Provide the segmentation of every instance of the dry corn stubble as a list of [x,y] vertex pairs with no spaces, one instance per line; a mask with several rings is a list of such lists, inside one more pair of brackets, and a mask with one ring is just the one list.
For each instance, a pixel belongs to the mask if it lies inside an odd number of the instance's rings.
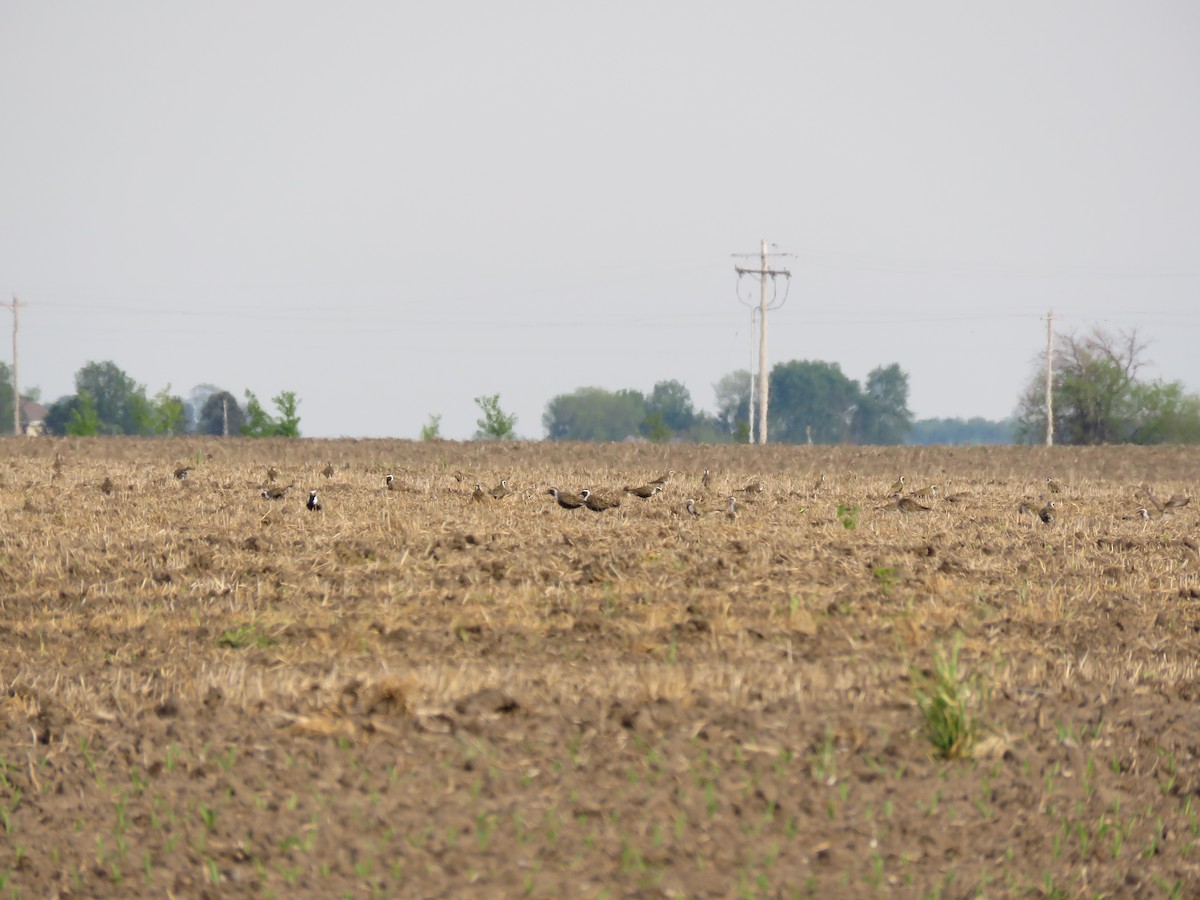
[[[41,887],[89,895],[224,890],[419,893],[628,891],[770,893],[810,882],[821,896],[929,892],[949,879],[959,889],[1124,891],[1195,885],[1194,749],[1200,590],[1194,509],[1141,520],[1138,485],[1151,480],[1160,496],[1192,493],[1197,452],[1181,448],[788,448],[116,439],[6,442],[0,486],[3,665],[4,883],[27,894]],[[988,688],[973,759],[951,764],[933,758],[909,675],[928,669],[959,634],[958,666]],[[545,492],[550,485],[611,495],[674,469],[663,492],[604,511],[563,510]],[[902,470],[912,485],[939,483],[930,511],[906,516],[881,497]],[[1062,482],[1051,527],[1016,511],[1023,499],[1041,506],[1047,476]],[[270,466],[296,487],[279,502],[260,497]],[[721,514],[729,493],[760,479],[766,490],[738,501],[736,521]],[[472,501],[472,486],[505,480],[508,496]],[[320,487],[323,511],[305,509],[308,490]],[[688,515],[686,498],[715,514]]]

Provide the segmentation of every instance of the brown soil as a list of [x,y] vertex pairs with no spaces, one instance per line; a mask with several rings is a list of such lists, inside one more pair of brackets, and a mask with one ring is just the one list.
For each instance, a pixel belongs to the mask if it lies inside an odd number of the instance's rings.
[[[1195,896],[1200,894],[1200,679],[1200,560],[1194,507],[1143,521],[1138,484],[1149,481],[1160,497],[1195,491],[1198,449],[894,449],[102,439],[5,441],[0,464],[0,829],[0,890],[18,896],[1032,896]],[[967,708],[981,724],[962,759],[937,756],[915,696],[955,646]],[[551,485],[624,498],[615,511],[562,510],[545,491]],[[931,511],[902,514],[885,493],[900,473],[909,491],[937,482]],[[672,468],[677,474],[649,501],[621,492]],[[280,502],[261,498],[269,465],[296,487]],[[725,497],[756,478],[766,490],[739,500],[736,520],[725,516]],[[1055,499],[1053,524],[1017,515],[1023,498],[1036,508]],[[504,477],[513,491],[502,500],[472,501],[476,481],[488,491]],[[305,510],[308,488],[319,488],[323,511]]]

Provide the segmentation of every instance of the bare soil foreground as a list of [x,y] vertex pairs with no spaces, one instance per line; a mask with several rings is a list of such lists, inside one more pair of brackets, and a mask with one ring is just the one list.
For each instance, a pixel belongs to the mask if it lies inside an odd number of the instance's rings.
[[[1200,895],[1200,563],[1196,503],[1160,514],[1138,489],[1147,482],[1160,500],[1197,491],[1198,449],[1058,448],[898,449],[214,440],[8,440],[0,445],[0,896],[408,896],[1194,897]],[[614,510],[562,509],[547,487],[621,499]],[[623,492],[670,470],[675,474],[648,500]],[[904,513],[888,492],[902,474],[905,496],[930,509]],[[262,489],[294,483],[282,500],[264,499]],[[325,508],[305,509],[312,488]],[[510,494],[489,496],[503,478]]]

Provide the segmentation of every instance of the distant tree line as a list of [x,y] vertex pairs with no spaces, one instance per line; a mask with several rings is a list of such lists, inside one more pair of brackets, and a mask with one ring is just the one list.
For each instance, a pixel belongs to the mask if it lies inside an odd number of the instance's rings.
[[582,387],[571,393],[557,396],[550,400],[543,415],[543,423],[549,440],[614,441],[633,437],[659,442],[673,439],[703,442],[719,442],[732,440],[717,418],[695,408],[688,389],[675,379],[656,383],[648,395],[633,389],[610,391],[596,387]]
[[[596,387],[585,387],[554,397],[547,405],[542,421],[550,440],[606,441],[639,438],[657,442],[676,440],[696,442],[745,442],[749,435],[751,375],[743,369],[724,376],[715,385],[716,413],[697,411],[687,388],[675,379],[656,383],[648,395],[633,389],[610,391]],[[775,365],[770,374],[769,437],[772,442],[825,444],[844,443],[897,444],[903,442],[914,424],[908,405],[908,376],[895,364],[874,369],[863,386],[843,373],[837,363],[817,361],[791,361]]]
[[[769,438],[774,443],[854,444],[974,444],[1041,443],[1046,436],[1045,362],[1036,368],[1011,417],[997,422],[979,417],[914,420],[908,405],[908,375],[895,363],[873,369],[862,384],[846,376],[836,362],[795,360],[777,364],[770,371]],[[1150,443],[1200,443],[1200,395],[1189,393],[1181,382],[1142,379],[1146,346],[1134,332],[1114,334],[1096,327],[1086,335],[1057,335],[1052,382],[1055,442],[1061,444]],[[631,389],[613,391],[591,386],[552,398],[542,419],[550,440],[621,440],[633,437],[656,441],[745,442],[749,435],[751,375],[741,369],[723,376],[715,385],[716,413],[696,411],[686,388],[677,381],[658,382],[648,396]]]
[[1014,443],[1017,424],[1014,418],[997,421],[979,417],[973,417],[965,420],[961,418],[930,418],[915,421],[905,443],[912,445],[998,445]]
[[[1045,361],[1036,367],[1011,419],[925,419],[916,422],[908,406],[909,376],[895,363],[873,369],[862,384],[846,376],[836,362],[796,360],[776,364],[770,372],[769,438],[774,443],[852,444],[954,444],[1041,443],[1046,433]],[[1055,442],[1060,444],[1151,443],[1200,443],[1200,395],[1189,393],[1181,382],[1143,379],[1146,345],[1134,332],[1114,334],[1097,327],[1085,335],[1058,335],[1053,361],[1052,384]],[[168,435],[185,433],[299,437],[299,398],[285,390],[271,398],[271,412],[247,389],[241,402],[228,391],[210,384],[196,386],[187,399],[172,393],[170,384],[153,395],[110,361],[86,363],[75,375],[75,392],[50,404],[45,421],[48,433],[83,435]],[[677,380],[658,381],[649,391],[584,387],[551,398],[541,418],[549,440],[616,441],[630,439],[716,443],[746,442],[750,431],[751,374],[744,369],[727,374],[714,385],[715,413],[697,409],[687,388]],[[480,412],[475,439],[514,440],[516,417],[503,411],[498,393],[474,398]],[[11,433],[14,397],[11,367],[0,362],[0,433]],[[440,439],[440,415],[432,415],[420,432],[423,439]],[[22,395],[22,401],[39,399],[35,389]]]
[[[1052,371],[1052,390],[1055,443],[1083,445],[1116,444],[1200,443],[1200,395],[1187,392],[1181,381],[1144,380],[1139,373],[1148,363],[1145,354],[1147,344],[1139,339],[1135,330],[1115,334],[1099,327],[1083,335],[1057,335]],[[1016,418],[1016,438],[1021,443],[1042,443],[1046,433],[1045,381],[1046,369],[1044,360],[1036,369],[1018,403]]]
[[[196,386],[188,400],[172,393],[170,385],[152,395],[111,361],[86,363],[75,375],[75,393],[58,399],[48,407],[45,423],[47,433],[62,435],[172,435],[190,433],[217,435],[277,436],[300,437],[299,400],[293,392],[283,391],[271,400],[275,413],[268,413],[253,392],[246,389],[244,406],[229,392],[211,385]],[[12,382],[10,369],[0,363],[0,418],[6,400],[11,423]]]

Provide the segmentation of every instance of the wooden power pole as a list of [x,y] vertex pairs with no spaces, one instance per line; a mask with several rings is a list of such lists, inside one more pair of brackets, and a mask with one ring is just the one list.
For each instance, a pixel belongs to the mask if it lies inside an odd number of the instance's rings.
[[[757,270],[734,266],[738,275],[758,275],[760,282],[760,300],[758,308],[759,328],[759,351],[758,412],[759,416],[757,442],[762,445],[767,443],[767,429],[769,390],[769,378],[767,322],[767,310],[782,306],[783,300],[774,305],[769,297],[768,280],[781,275],[790,279],[791,273],[786,269],[772,269],[768,267],[768,243],[764,238],[760,246],[760,266]],[[751,441],[754,437],[753,423],[751,424]]]
[[[755,378],[754,371],[755,353],[752,341],[750,351],[748,397],[748,443],[753,444],[755,440]],[[750,332],[752,340],[756,327],[757,307],[751,307],[751,328]]]

